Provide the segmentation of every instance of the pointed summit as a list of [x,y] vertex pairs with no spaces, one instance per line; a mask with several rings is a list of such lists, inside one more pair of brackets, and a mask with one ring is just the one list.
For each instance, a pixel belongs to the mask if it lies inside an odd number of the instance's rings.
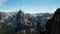
[[19,13],[22,17],[23,14],[24,17],[25,13],[21,10],[19,10],[18,15]]
[[19,9],[19,11],[16,16],[17,16],[18,19],[22,19],[20,18],[24,17],[24,14],[21,9],[20,11]]
[[18,13],[22,13],[22,9],[21,11],[20,9]]

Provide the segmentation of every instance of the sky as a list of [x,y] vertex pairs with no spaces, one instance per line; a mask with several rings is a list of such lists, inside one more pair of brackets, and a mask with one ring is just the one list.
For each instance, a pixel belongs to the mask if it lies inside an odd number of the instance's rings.
[[27,13],[54,13],[57,8],[60,8],[60,0],[0,0],[0,11],[8,11],[6,12],[13,11],[17,11],[21,9],[22,10]]

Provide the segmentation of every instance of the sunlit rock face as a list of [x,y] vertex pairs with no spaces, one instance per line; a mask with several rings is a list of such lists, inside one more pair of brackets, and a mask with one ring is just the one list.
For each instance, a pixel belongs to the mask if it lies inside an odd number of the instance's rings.
[[0,22],[1,22],[5,21],[3,20],[7,18],[6,14],[4,12],[0,12]]
[[13,15],[15,15],[15,13],[11,12],[0,12],[0,22],[4,22],[4,20],[12,16]]
[[37,19],[36,21],[35,17],[27,16],[21,9],[16,15],[16,22],[15,22],[17,26],[16,29],[17,33],[18,32],[22,30],[29,31],[27,30],[34,29],[35,30],[36,29]]

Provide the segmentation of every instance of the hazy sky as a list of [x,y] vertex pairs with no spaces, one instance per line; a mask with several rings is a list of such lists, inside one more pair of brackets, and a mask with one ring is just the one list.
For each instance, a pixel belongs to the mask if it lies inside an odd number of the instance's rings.
[[7,11],[16,11],[21,9],[25,11],[23,12],[30,13],[38,13],[41,12],[39,13],[43,12],[42,13],[46,12],[50,12],[51,13],[55,11],[56,9],[60,7],[60,0],[0,0],[0,11],[4,11],[2,10]]

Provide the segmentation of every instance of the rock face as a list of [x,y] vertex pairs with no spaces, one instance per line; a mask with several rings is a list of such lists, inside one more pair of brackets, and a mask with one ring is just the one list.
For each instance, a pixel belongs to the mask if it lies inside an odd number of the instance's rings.
[[60,8],[58,8],[55,12],[52,18],[49,20],[48,21],[46,24],[47,34],[60,34]]
[[33,32],[36,31],[37,20],[33,17],[29,16],[25,16],[27,15],[21,11],[23,10],[20,10],[16,15],[16,25],[17,25],[15,30],[19,33],[19,32],[22,33],[20,31],[22,30],[26,32],[27,31],[32,31],[28,33],[29,32],[25,33],[28,34],[32,32],[33,29]]
[[20,10],[16,15],[16,22],[17,26],[16,29],[19,30],[23,28],[24,27],[23,23],[24,23],[25,16],[23,12]]

